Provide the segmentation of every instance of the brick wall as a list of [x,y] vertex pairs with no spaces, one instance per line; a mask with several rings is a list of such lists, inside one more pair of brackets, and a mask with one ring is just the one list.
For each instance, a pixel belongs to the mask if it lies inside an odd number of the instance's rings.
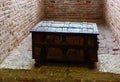
[[110,26],[108,27],[112,27],[111,28],[119,42],[120,42],[120,0],[104,0],[104,17],[105,15],[106,23]]
[[44,15],[43,10],[44,6],[43,8],[43,1],[41,0],[0,0],[0,63],[8,54],[9,56],[9,53],[15,46],[19,44],[21,40],[25,38],[29,33],[30,28],[34,26]]
[[44,2],[45,6],[45,11],[46,19],[57,19],[55,18],[60,19],[83,19],[81,20],[86,19],[101,19],[103,15],[103,11],[102,13],[103,10],[102,5],[103,7],[102,0],[44,0],[45,4]]

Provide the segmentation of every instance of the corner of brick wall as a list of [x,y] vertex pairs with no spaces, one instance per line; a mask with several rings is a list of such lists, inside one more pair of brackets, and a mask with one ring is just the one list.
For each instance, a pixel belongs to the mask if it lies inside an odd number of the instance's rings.
[[28,35],[31,28],[43,18],[44,14],[44,9],[43,0],[0,0],[0,62],[2,62],[6,56],[8,56],[11,50],[18,45],[19,45],[20,42]]

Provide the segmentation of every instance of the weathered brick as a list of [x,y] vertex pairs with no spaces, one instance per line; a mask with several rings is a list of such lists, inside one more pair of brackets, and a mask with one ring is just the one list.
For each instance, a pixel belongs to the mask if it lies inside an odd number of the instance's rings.
[[120,4],[120,0],[104,0],[104,15],[106,22],[112,30],[112,31],[120,43],[120,34],[119,36],[120,30],[120,10],[119,12],[120,7],[119,2]]
[[44,15],[43,8],[44,10],[43,1],[44,0],[38,0],[40,1],[36,0],[0,0],[0,62],[8,55],[9,55],[10,50],[11,50],[21,42],[23,38],[24,39],[29,33],[29,30],[38,22],[39,22]]
[[51,18],[55,19],[53,18],[57,19],[55,18],[62,19],[101,19],[103,15],[102,14],[102,9],[103,11],[102,6],[102,1],[100,0],[44,0],[45,4],[44,2],[45,6],[45,17],[47,18]]

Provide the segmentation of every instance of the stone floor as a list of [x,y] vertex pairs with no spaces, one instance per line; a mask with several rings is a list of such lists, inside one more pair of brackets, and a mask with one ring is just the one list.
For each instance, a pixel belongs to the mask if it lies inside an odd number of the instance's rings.
[[31,41],[31,35],[30,35],[24,39],[20,44],[20,45],[16,47],[13,51],[11,51],[9,56],[1,63],[3,64],[0,64],[0,68],[4,68],[17,69],[31,69],[31,68],[34,64],[34,60],[32,58],[32,50],[31,43],[32,39]]
[[[119,56],[120,52],[120,48],[118,44],[118,43],[114,37],[114,36],[110,30],[110,29],[106,27],[103,23],[98,23],[99,31],[100,35],[98,36],[100,44],[99,42],[98,58],[99,60],[97,63],[97,69],[99,69],[99,71],[104,72],[109,72],[113,73],[120,74],[120,54]],[[31,40],[31,34],[23,40],[20,45],[13,50],[10,54],[2,63],[1,65],[0,63],[0,68],[3,69],[31,69],[34,65],[34,59],[32,59],[32,55]]]

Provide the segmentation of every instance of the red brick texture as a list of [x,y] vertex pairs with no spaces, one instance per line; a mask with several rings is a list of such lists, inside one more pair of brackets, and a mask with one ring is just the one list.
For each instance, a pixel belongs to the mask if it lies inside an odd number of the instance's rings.
[[103,13],[101,12],[103,12],[103,8],[101,7],[103,7],[102,0],[44,0],[45,8],[45,17],[51,19],[57,19],[55,18],[60,19],[101,19],[103,17]]
[[120,0],[103,0],[104,2],[104,14],[106,22],[109,26],[110,28],[111,26],[111,28],[114,33],[114,34],[120,43]]
[[9,56],[9,52],[16,46],[21,42],[21,40],[25,38],[29,33],[30,28],[34,26],[38,21],[43,18],[44,14],[43,9],[44,11],[43,1],[41,0],[0,0],[0,63],[8,54]]

